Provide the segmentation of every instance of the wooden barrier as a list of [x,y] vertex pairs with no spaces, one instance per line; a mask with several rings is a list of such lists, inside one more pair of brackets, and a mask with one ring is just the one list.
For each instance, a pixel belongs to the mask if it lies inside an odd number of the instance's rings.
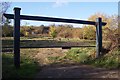
[[[84,24],[95,25],[96,27],[96,58],[98,58],[101,53],[102,55],[102,26],[105,26],[106,24],[104,21],[103,23],[101,18],[97,18],[96,21],[97,22],[91,21],[78,20],[72,19],[68,19],[58,18],[48,17],[36,16],[20,15],[20,12],[21,8],[16,8],[18,7],[14,8],[14,14],[4,14],[5,17],[10,19],[14,19],[14,64],[16,68],[19,68],[20,66],[20,20],[30,20],[43,21],[58,22],[72,23],[79,24]],[[65,47],[60,46],[64,49],[72,48],[70,47],[72,46],[65,46],[67,47],[63,46]],[[54,49],[54,46],[53,47]]]

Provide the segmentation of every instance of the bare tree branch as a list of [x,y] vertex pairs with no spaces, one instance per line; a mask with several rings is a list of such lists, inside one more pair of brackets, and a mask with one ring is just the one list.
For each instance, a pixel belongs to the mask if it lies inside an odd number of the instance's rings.
[[9,8],[11,3],[9,2],[0,2],[0,25],[3,25],[5,22],[5,17],[3,17],[3,13],[5,13],[8,9]]

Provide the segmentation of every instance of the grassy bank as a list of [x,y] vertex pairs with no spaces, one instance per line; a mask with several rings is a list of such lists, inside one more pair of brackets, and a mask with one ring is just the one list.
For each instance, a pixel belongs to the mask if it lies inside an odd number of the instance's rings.
[[101,57],[97,59],[93,58],[94,57],[89,55],[92,54],[93,56],[95,52],[95,48],[79,48],[81,49],[77,48],[79,49],[72,49],[67,52],[65,57],[63,58],[66,58],[67,60],[67,58],[76,62],[79,63],[87,64],[96,66],[97,67],[102,67],[111,69],[114,68],[119,68],[120,66],[120,62],[119,58],[120,54],[120,50],[116,49],[113,51],[106,54],[106,55]]
[[102,67],[110,69],[116,69],[120,68],[120,59],[119,61],[120,49],[119,51],[117,47],[115,50],[114,48],[114,50],[109,52],[104,56],[97,59],[92,59],[92,58],[86,61],[85,64],[88,64],[93,65],[97,67]]
[[35,54],[37,50],[35,49],[21,49],[21,65],[20,69],[16,69],[13,64],[13,53],[3,53],[2,56],[2,77],[5,78],[34,78],[34,77],[36,74],[38,70],[38,66],[39,68],[38,64],[33,57]]
[[95,57],[96,49],[94,48],[73,48],[69,50],[67,51],[69,52],[66,52],[64,57],[58,57],[48,58],[55,61],[53,62],[56,64],[58,62],[64,63],[65,60],[74,62],[75,63],[79,63],[91,65],[98,67],[106,68],[113,69],[118,69],[116,68],[120,67],[120,60],[119,62],[118,58],[120,54],[120,50],[116,49],[118,48],[115,49],[111,52],[110,52],[103,56],[97,59],[95,59]]

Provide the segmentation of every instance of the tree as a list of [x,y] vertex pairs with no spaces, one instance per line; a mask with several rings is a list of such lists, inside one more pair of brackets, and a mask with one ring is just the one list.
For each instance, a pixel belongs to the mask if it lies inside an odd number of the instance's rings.
[[74,27],[73,29],[73,27],[69,27],[65,25],[64,26],[56,27],[57,29],[56,28],[57,33],[57,37],[70,38],[74,37],[73,36]]
[[83,29],[79,28],[74,28],[73,32],[72,30],[73,36],[73,38],[76,38],[83,39]]
[[8,36],[12,37],[13,35],[13,27],[11,26],[7,23],[5,23],[2,27],[2,36],[7,37]]
[[50,36],[52,36],[54,39],[57,35],[57,31],[56,33],[55,25],[51,25],[50,28],[49,32]]
[[84,26],[83,29],[83,34],[84,32],[83,36],[84,34],[84,39],[95,40],[96,39],[96,35],[95,30],[93,26]]
[[113,15],[109,17],[110,21],[109,23],[110,25],[110,29],[113,30],[117,29],[118,27],[118,16],[117,15]]
[[10,6],[10,2],[0,2],[0,25],[3,25],[6,21],[4,16],[3,18],[3,13],[5,13],[8,9]]
[[6,19],[6,20],[3,25],[2,28],[2,36],[6,37],[7,36],[13,36],[13,27],[10,26],[11,21],[10,23],[9,19]]
[[10,25],[10,20],[9,19],[5,19],[5,16],[4,18],[3,13],[5,13],[10,6],[10,3],[8,2],[0,2],[0,26],[2,26],[2,35],[5,36],[12,36],[13,34],[12,35],[13,30],[12,29],[14,28],[10,27],[9,23]]
[[10,26],[10,22],[9,19],[5,19],[7,20],[5,21],[3,26],[2,27],[2,36],[7,37],[8,36],[12,37],[13,35],[13,28],[14,27]]
[[[102,13],[96,13],[92,15],[87,19],[91,21],[96,21],[96,18],[101,17],[102,18],[102,22],[106,22],[107,24],[103,27],[101,28],[106,29],[107,28],[112,29],[116,29],[118,25],[118,16],[116,15],[107,16],[106,14]],[[94,28],[95,28],[95,27],[94,26]]]
[[[108,29],[113,30],[117,28],[118,24],[118,16],[117,15],[113,15],[109,16],[103,13],[96,13],[92,15],[87,19],[91,21],[96,21],[96,18],[101,17],[102,18],[102,22],[106,22],[107,24],[106,25],[102,27],[103,34],[103,38],[105,41],[108,37],[106,36],[109,35]],[[95,29],[96,29],[94,25],[93,27]]]
[[[84,38],[89,39],[94,39],[95,41],[96,37],[96,27],[94,26],[86,25],[88,26],[84,26],[83,31],[84,34],[83,35]],[[90,21],[96,21],[96,18],[101,17],[103,22],[108,22],[108,16],[106,14],[102,13],[96,13],[92,15],[87,19]],[[103,29],[107,27],[109,27],[108,23],[107,25],[103,27]]]
[[[109,18],[107,17],[110,17],[103,13],[98,13],[100,12],[96,13],[92,15],[87,19],[91,21],[96,21],[96,18],[101,17],[102,18],[102,22],[107,22],[107,26],[106,24],[103,28],[103,29],[107,27],[109,27],[109,23],[108,22],[109,22]],[[95,30],[95,26],[93,26],[94,28]]]
[[118,28],[119,24],[118,26],[119,22],[119,16],[118,15],[114,15],[108,16],[104,14],[100,13],[97,13],[89,17],[89,20],[96,21],[94,20],[98,17],[101,17],[103,19],[101,20],[107,23],[106,25],[102,27],[103,34],[103,38],[104,40],[108,40],[112,43],[108,46],[107,47],[106,49],[108,50],[112,50],[118,46],[118,39],[119,41],[118,36],[119,38],[118,34],[119,36],[118,32]]

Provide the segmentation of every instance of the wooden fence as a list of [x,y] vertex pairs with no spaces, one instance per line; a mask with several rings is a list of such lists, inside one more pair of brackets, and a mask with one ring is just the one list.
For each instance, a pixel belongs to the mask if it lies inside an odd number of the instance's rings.
[[[4,14],[5,17],[9,19],[14,19],[14,64],[16,68],[19,68],[20,66],[20,20],[28,20],[43,21],[58,22],[72,23],[79,24],[85,24],[94,25],[96,28],[96,58],[98,58],[101,53],[102,55],[102,26],[104,26],[107,24],[104,22],[102,22],[102,18],[100,18],[100,17],[96,19],[96,22],[92,21],[79,20],[71,19],[56,18],[50,17],[35,16],[21,15],[20,16],[20,12],[21,8],[19,8],[15,7],[14,10],[14,14]],[[67,47],[69,48],[72,46],[66,46],[66,49]],[[64,49],[65,47],[65,46],[63,47]],[[63,46],[58,46],[61,47]],[[55,47],[54,45],[53,47]]]

